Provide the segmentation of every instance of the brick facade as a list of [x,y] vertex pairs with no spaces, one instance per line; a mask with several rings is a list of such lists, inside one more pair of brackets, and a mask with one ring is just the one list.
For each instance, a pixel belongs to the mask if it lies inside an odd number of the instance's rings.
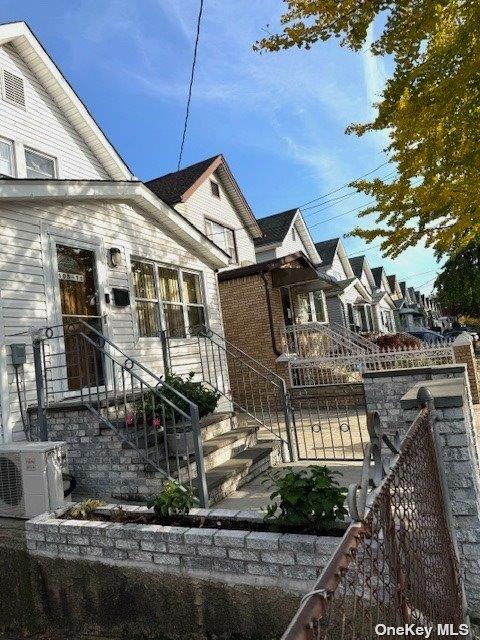
[[466,365],[467,372],[472,398],[472,399],[475,404],[480,403],[480,383],[476,359],[471,340],[462,339],[461,335],[453,344],[454,355],[456,363],[461,363]]
[[[226,338],[237,347],[283,378],[288,380],[288,366],[284,363],[278,363],[277,359],[284,347],[284,321],[280,289],[273,287],[271,274],[267,273],[264,280],[261,274],[257,274],[219,282],[219,290]],[[269,313],[268,296],[270,300],[270,310]],[[270,312],[273,321],[270,323]]]

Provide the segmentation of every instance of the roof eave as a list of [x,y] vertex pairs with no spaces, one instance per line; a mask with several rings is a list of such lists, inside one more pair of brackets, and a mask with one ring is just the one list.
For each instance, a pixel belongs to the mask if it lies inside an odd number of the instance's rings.
[[121,182],[100,180],[96,181],[72,180],[7,180],[3,185],[0,181],[0,199],[7,200],[35,202],[36,201],[77,200],[128,201],[135,203],[141,208],[149,213],[160,223],[199,254],[214,267],[221,268],[229,265],[230,256],[192,225],[177,211],[165,203],[148,189],[143,183],[135,181],[125,181]]

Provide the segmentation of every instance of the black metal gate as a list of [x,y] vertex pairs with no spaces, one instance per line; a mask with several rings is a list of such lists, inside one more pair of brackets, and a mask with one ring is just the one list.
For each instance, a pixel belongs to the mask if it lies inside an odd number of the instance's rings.
[[364,460],[364,447],[368,440],[365,396],[363,384],[343,384],[311,387],[298,387],[290,390],[297,451],[300,460]]

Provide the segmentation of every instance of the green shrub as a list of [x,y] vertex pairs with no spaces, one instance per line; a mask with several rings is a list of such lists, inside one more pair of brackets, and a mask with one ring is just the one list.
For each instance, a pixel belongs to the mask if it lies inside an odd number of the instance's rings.
[[182,515],[188,515],[190,509],[194,507],[196,503],[196,499],[193,491],[189,488],[185,489],[172,480],[168,480],[163,486],[161,492],[149,500],[147,504],[150,509],[152,506],[156,515],[164,517]]
[[[160,419],[165,411],[165,417],[167,421],[174,417],[178,420],[179,416],[162,398],[166,399],[186,414],[190,414],[190,408],[188,403],[180,398],[174,391],[164,387],[159,387],[160,394],[152,391],[145,395],[143,401],[137,401],[134,409],[136,414],[141,417],[144,411],[147,421],[157,427],[163,426]],[[165,378],[165,383],[184,396],[198,407],[200,418],[212,413],[217,407],[220,396],[218,392],[209,389],[200,382],[193,382],[194,372],[189,373],[185,378],[168,372]]]
[[297,526],[315,532],[327,530],[332,528],[336,520],[343,520],[348,513],[344,505],[347,489],[340,486],[334,477],[338,472],[332,471],[325,466],[310,466],[295,472],[290,466],[286,472],[278,471],[270,475],[270,479],[274,482],[276,489],[270,496],[272,503],[267,507],[265,521],[278,526],[285,525]]

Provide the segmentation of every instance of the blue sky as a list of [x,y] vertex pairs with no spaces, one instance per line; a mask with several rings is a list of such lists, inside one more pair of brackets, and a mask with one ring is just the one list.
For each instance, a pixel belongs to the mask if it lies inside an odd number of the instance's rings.
[[[260,55],[252,51],[252,42],[265,35],[264,26],[274,29],[284,4],[279,0],[205,0],[205,4],[191,112],[183,165],[223,152],[257,217],[295,207],[327,193],[384,162],[386,138],[378,133],[359,138],[343,133],[348,123],[368,120],[373,113],[371,105],[383,86],[387,65],[365,52],[355,54],[341,48],[337,40],[320,44],[309,51],[299,50]],[[139,179],[148,179],[176,169],[190,69],[198,0],[0,0],[0,21],[26,20]],[[315,241],[347,233],[356,224],[356,211],[341,216],[367,200],[364,196],[341,191],[330,197],[347,196],[304,212]],[[376,249],[366,248],[371,266],[384,264],[388,273],[395,273],[425,293],[430,292],[437,265],[431,252],[419,247],[410,249],[394,261],[383,259]],[[357,238],[348,238],[345,242],[349,255],[361,254],[366,246]],[[392,170],[386,165],[376,173],[384,176]]]

